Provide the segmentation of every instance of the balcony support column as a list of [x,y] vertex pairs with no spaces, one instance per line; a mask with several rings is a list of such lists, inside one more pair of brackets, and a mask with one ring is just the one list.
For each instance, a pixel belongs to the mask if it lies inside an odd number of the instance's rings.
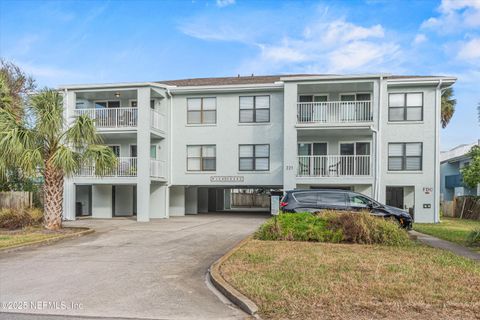
[[137,221],[149,221],[150,217],[150,165],[150,112],[151,88],[139,88],[137,91],[138,124],[137,125]]
[[296,188],[296,176],[298,168],[297,149],[297,130],[295,126],[297,119],[297,84],[286,82],[284,92],[284,137],[283,142],[284,146],[283,181],[283,186],[284,190],[290,190]]

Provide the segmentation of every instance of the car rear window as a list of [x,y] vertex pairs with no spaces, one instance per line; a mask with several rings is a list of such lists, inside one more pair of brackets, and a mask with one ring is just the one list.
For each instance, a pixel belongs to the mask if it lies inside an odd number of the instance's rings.
[[329,205],[338,205],[345,206],[345,202],[346,198],[344,193],[328,192],[321,192],[319,193],[318,194],[318,202],[322,204]]
[[294,193],[294,196],[297,201],[301,203],[316,203],[317,201],[317,193],[313,192],[302,192],[300,193]]

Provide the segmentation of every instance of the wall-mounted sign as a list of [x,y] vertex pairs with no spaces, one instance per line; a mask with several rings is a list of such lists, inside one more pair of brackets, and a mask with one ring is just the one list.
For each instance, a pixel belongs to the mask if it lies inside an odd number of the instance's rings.
[[433,188],[429,187],[424,187],[423,190],[424,193],[428,195],[429,193],[430,195],[433,191]]
[[210,178],[210,182],[244,182],[244,176],[211,176]]

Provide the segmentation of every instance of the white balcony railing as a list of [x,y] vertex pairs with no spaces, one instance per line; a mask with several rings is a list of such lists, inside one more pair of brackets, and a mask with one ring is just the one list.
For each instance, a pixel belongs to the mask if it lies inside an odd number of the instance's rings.
[[305,103],[301,102],[297,103],[297,124],[315,124],[346,123],[369,122],[373,121],[372,106],[371,101],[329,101],[327,102],[311,102]]
[[103,108],[99,109],[91,108],[86,109],[75,109],[75,116],[86,115],[95,120],[95,124],[97,128],[119,128],[136,127],[138,120],[138,108]]
[[151,110],[151,128],[153,128],[162,131],[166,132],[166,115],[162,113],[155,110]]
[[150,162],[150,175],[151,177],[160,178],[165,178],[166,176],[166,162],[163,160],[157,160],[151,159]]
[[370,155],[326,155],[324,156],[298,156],[298,164],[297,177],[327,177],[350,176],[371,176],[371,159]]
[[[109,170],[102,175],[106,177],[133,177],[137,176],[137,157],[117,157],[117,166],[113,170]],[[89,177],[93,177],[97,176],[94,164],[86,165],[82,166],[75,176]]]

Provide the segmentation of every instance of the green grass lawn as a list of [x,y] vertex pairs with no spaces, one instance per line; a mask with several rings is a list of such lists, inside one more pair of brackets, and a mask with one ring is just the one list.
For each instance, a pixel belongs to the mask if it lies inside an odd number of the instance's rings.
[[220,271],[226,280],[258,305],[260,314],[265,319],[477,319],[480,312],[480,264],[445,251],[414,243],[400,247],[375,245],[341,244],[283,241],[268,241],[250,240],[222,264]]
[[[480,221],[476,220],[472,220],[453,218],[449,218],[443,217],[440,223],[436,224],[414,224],[414,230],[440,238],[446,240],[460,244],[466,246],[466,239],[469,232],[476,228],[480,228]],[[476,249],[480,250],[480,248]]]
[[27,228],[13,231],[9,230],[0,229],[0,249],[11,247],[15,247],[19,245],[24,245],[35,242],[41,240],[52,239],[63,236],[67,234],[83,231],[82,229],[77,229],[65,228],[58,231],[48,231],[41,227],[29,227]]

